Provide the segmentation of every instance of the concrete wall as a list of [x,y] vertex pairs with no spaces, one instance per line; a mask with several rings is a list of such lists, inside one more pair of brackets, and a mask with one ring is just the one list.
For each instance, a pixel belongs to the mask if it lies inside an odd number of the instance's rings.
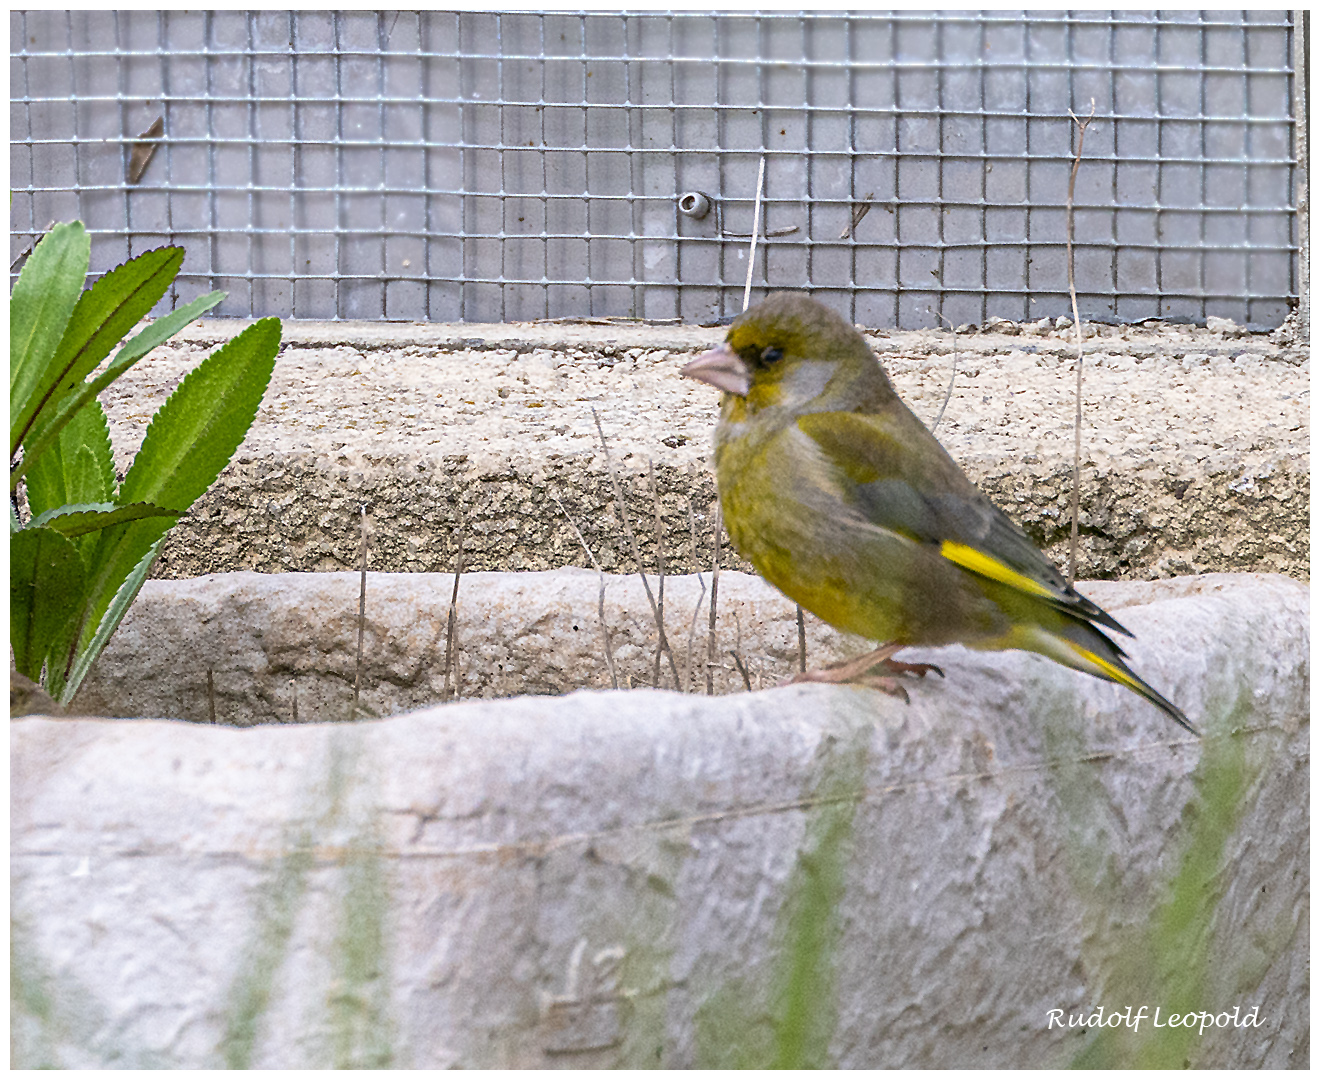
[[[871,690],[806,686],[713,698],[647,690],[468,702],[365,723],[233,728],[160,721],[19,719],[12,724],[12,1063],[21,1066],[705,1066],[770,1065],[1032,1067],[1074,1064],[1307,1067],[1309,1048],[1309,606],[1304,584],[1266,575],[1173,580],[1128,595],[1119,616],[1138,634],[1133,664],[1203,726],[1197,741],[1132,694],[1025,654],[932,650],[948,678],[913,682],[911,705]],[[1049,1019],[1105,1016],[1148,1007],[1136,1027],[1052,1027]],[[1168,1028],[1169,1013],[1230,1014],[1246,1027]]]
[[[370,568],[394,572],[452,572],[461,532],[468,570],[538,570],[588,564],[567,513],[606,570],[635,570],[593,418],[598,413],[648,569],[655,569],[657,492],[666,562],[671,573],[708,568],[713,554],[715,489],[708,461],[720,395],[677,374],[682,364],[723,337],[721,328],[600,325],[404,326],[288,324],[270,389],[235,460],[169,535],[154,573],[165,578],[244,570],[272,572],[357,569],[363,506],[372,527]],[[1309,572],[1309,356],[1304,340],[1170,327],[1101,331],[1087,346],[1078,578],[1153,577],[1223,571]],[[870,339],[907,404],[929,425],[954,387],[936,435],[959,463],[1057,561],[1067,561],[1075,399],[1075,349],[1064,333],[1036,324],[1000,324],[990,333],[881,334]],[[139,446],[153,410],[211,347],[238,332],[232,321],[216,320],[194,327],[129,372],[103,394],[121,469]],[[740,565],[726,543],[724,566]]]

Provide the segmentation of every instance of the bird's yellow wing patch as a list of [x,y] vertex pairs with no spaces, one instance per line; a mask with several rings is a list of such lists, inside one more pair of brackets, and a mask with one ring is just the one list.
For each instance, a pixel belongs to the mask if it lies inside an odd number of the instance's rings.
[[1056,591],[1014,570],[1000,561],[982,551],[964,544],[946,540],[941,543],[941,555],[958,566],[1026,593],[1053,600],[1057,598]]

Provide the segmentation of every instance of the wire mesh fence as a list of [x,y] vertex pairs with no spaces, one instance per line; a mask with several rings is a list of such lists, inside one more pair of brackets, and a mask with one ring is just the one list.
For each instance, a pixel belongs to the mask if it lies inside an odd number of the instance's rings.
[[806,14],[172,11],[11,12],[11,256],[17,259],[51,221],[81,217],[93,235],[93,274],[162,242],[186,247],[180,294],[229,289],[221,315],[482,322],[595,315],[710,322],[740,310],[759,164],[765,159],[763,234],[753,273],[754,289],[805,288],[869,325],[911,327],[1068,314],[1064,208],[1075,137],[1069,114],[1094,112],[1076,188],[1076,278],[1084,314],[1106,320],[1231,318],[1260,329],[1278,325],[1299,296],[1297,116],[1292,15],[1265,11]]

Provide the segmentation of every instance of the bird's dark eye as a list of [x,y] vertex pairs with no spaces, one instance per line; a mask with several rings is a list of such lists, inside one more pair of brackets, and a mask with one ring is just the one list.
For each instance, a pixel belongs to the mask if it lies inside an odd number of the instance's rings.
[[760,358],[762,364],[772,364],[782,359],[783,355],[782,350],[776,347],[770,347],[762,350]]

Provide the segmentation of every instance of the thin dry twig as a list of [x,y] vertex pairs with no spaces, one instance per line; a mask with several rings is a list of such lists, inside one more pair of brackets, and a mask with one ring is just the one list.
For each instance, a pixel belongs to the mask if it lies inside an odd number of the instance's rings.
[[451,670],[454,678],[453,699],[457,700],[461,690],[461,675],[456,666],[457,654],[457,624],[456,607],[459,585],[464,566],[464,547],[465,527],[460,527],[457,539],[456,566],[450,605],[448,611],[445,662],[442,696],[442,702],[451,701],[450,682]]
[[364,504],[360,505],[361,525],[361,535],[360,550],[361,562],[357,646],[355,664],[353,707],[351,719],[356,720],[359,714],[361,673],[364,636],[367,576],[368,540],[367,518]]
[[804,615],[803,609],[800,604],[796,606],[796,612],[799,652],[799,671],[804,674],[807,670],[806,663],[806,641]]
[[759,166],[757,188],[754,206],[754,214],[743,303],[743,311],[749,306],[757,241],[757,237],[761,226],[761,215],[765,173],[765,159],[762,155]]
[[612,688],[617,690],[619,685],[614,663],[609,632],[605,617],[604,604],[606,581],[603,571],[574,520],[568,513],[556,495],[551,493],[551,497],[570,524],[593,567],[597,570],[599,583],[598,602],[598,619],[603,639],[606,661],[610,676]]
[[[686,652],[683,688],[684,694],[693,692],[692,677],[694,672],[693,665],[693,651],[696,627],[701,606],[704,601],[706,589],[702,574],[698,570],[697,575],[700,588],[700,594],[691,616]],[[692,565],[699,566],[697,530],[692,502],[690,495],[687,500],[687,505],[690,533]]]
[[31,254],[35,247],[55,225],[57,223],[52,219],[47,225],[43,231],[37,234],[32,234],[33,238],[29,243],[11,262],[11,272],[15,269],[18,263],[23,260]]
[[705,599],[706,588],[703,575],[697,574],[700,590],[698,599],[694,607],[690,621],[685,666],[683,693],[694,693],[693,678],[694,674],[693,655],[693,649],[695,641],[695,633],[701,607]]
[[681,324],[685,321],[681,317],[653,318],[648,317],[644,319],[638,316],[598,316],[594,317],[574,316],[538,318],[530,321],[537,324],[566,324],[612,326],[626,326],[644,324],[648,326],[657,325],[672,325]]
[[714,550],[709,620],[706,674],[706,690],[708,697],[714,694],[713,684],[715,663],[717,652],[717,604],[722,524],[722,506],[716,501],[714,536]]
[[734,614],[735,628],[735,648],[729,651],[734,660],[736,668],[742,676],[746,689],[750,692],[752,688],[749,671],[741,659],[741,626],[739,613],[735,610]]
[[216,709],[213,676],[213,668],[208,666],[207,671],[207,682],[208,700],[209,722],[213,725],[217,723],[216,714]]
[[292,723],[296,725],[299,722],[297,688],[296,680],[290,680],[291,695],[292,701]]
[[958,361],[957,342],[957,331],[952,321],[939,312],[931,312],[948,325],[953,339],[952,344],[953,363],[948,384],[946,388],[946,393],[940,408],[929,429],[933,434],[938,427],[949,403],[956,378]]
[[743,679],[746,690],[750,692],[752,687],[749,673],[738,653],[731,650],[730,654],[734,661],[736,667]]
[[665,633],[664,625],[648,580],[644,572],[637,542],[627,511],[625,494],[613,466],[604,434],[598,415],[593,407],[591,411],[601,442],[607,469],[611,479],[625,534],[630,546],[639,576],[641,580],[658,629],[660,645],[669,662],[675,686],[679,683],[677,665]]
[[1080,319],[1075,281],[1073,249],[1074,237],[1074,205],[1075,183],[1081,162],[1084,134],[1095,113],[1095,101],[1092,97],[1090,113],[1084,122],[1069,109],[1069,115],[1077,126],[1078,139],[1069,180],[1066,211],[1067,231],[1067,272],[1077,344],[1076,397],[1073,482],[1071,506],[1071,530],[1069,567],[1067,580],[1070,588],[1074,584],[1076,575],[1078,536],[1082,411],[1083,345],[1083,327]]
[[[662,628],[661,641],[666,640],[663,632],[664,612],[665,567],[663,529],[660,508],[660,498],[653,459],[647,459],[653,496],[654,524],[658,574],[657,618]],[[658,643],[654,659],[653,686],[660,687],[660,668],[663,651]],[[680,689],[676,676],[674,689]]]
[[[769,230],[761,230],[760,235],[766,238],[779,237],[793,234],[799,231],[799,225],[792,225]],[[747,239],[754,234],[724,231],[720,234],[725,238],[732,239]]]

